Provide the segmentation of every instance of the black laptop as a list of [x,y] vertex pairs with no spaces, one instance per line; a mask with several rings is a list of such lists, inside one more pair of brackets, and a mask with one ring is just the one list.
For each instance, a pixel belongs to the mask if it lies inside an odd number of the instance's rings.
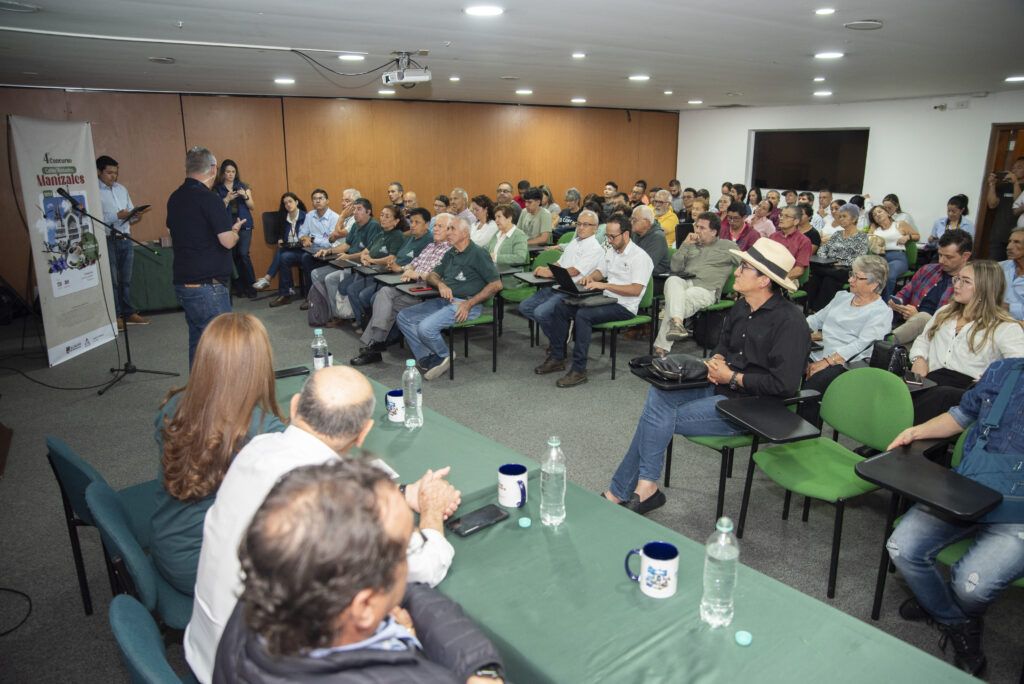
[[591,290],[579,288],[569,273],[567,269],[556,264],[548,265],[557,284],[554,288],[558,291],[571,296],[580,298],[603,294],[602,290]]

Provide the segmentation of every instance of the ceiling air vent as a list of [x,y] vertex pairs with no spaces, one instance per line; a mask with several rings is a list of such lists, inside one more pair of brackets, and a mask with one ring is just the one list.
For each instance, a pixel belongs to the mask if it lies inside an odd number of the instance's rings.
[[845,23],[844,26],[846,29],[863,31],[876,30],[881,29],[883,25],[882,21],[873,19],[868,19],[866,20],[857,20]]

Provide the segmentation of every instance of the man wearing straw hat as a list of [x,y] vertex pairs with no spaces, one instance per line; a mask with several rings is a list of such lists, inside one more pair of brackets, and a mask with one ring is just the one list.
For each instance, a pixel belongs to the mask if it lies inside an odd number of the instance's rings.
[[730,250],[741,262],[735,273],[735,291],[743,297],[730,311],[713,356],[707,361],[709,385],[702,388],[666,391],[651,387],[630,446],[614,475],[605,497],[638,513],[645,514],[663,505],[667,499],[657,486],[667,445],[674,435],[732,436],[743,432],[720,416],[714,405],[724,399],[752,396],[785,397],[794,395],[799,388],[811,344],[800,308],[785,298],[783,291],[794,292],[798,286],[787,276],[796,260],[783,244],[761,237],[748,251]]

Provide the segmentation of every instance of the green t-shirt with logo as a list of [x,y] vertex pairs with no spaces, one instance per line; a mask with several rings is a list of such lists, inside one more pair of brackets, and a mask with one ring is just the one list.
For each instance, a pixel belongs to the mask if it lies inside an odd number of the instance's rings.
[[460,299],[468,299],[479,293],[487,284],[499,280],[497,268],[485,249],[470,241],[466,249],[461,252],[453,248],[446,253],[434,271],[452,291],[454,297]]
[[383,231],[373,240],[368,249],[370,257],[377,259],[396,254],[404,239],[404,233],[395,229],[388,231]]
[[396,260],[399,265],[407,265],[429,244],[433,241],[433,236],[428,232],[417,239],[410,231],[406,236],[396,253]]

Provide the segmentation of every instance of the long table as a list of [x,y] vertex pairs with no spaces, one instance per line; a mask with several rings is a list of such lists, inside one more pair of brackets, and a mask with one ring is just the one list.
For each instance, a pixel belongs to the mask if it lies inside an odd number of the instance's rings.
[[[371,380],[378,398],[377,422],[366,442],[367,450],[380,456],[400,473],[403,483],[415,479],[426,469],[452,464],[451,482],[464,493],[460,514],[496,501],[496,468],[504,462],[523,462],[530,470],[528,504],[505,521],[469,537],[448,536],[456,550],[456,560],[439,589],[462,605],[502,652],[510,681],[535,683],[614,682],[791,682],[840,680],[881,681],[971,682],[976,680],[939,659],[741,564],[735,596],[736,612],[732,626],[712,631],[698,619],[704,557],[703,545],[572,484],[566,486],[567,521],[555,529],[540,524],[538,464],[426,408],[423,428],[412,432],[387,425],[383,409],[384,386]],[[680,571],[677,595],[665,600],[647,598],[626,576],[622,565],[627,552],[652,540],[670,541],[680,549]],[[290,378],[278,381],[278,399],[284,407],[305,379]],[[746,648],[735,644],[735,631],[751,631],[754,642]],[[523,530],[517,522],[523,515],[531,518],[532,526]]]

